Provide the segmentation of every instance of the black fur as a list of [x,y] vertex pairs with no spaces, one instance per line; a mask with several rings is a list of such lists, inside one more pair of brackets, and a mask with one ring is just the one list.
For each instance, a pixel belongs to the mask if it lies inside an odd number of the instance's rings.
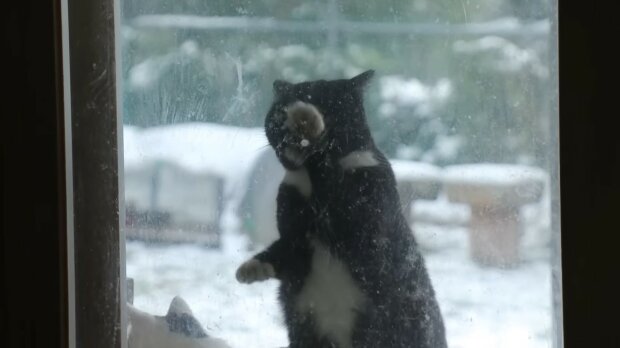
[[[280,239],[254,258],[273,265],[277,278],[281,280],[280,297],[288,330],[291,348],[339,347],[331,338],[319,335],[313,314],[299,312],[294,304],[310,273],[313,253],[312,239],[318,240],[329,249],[331,254],[346,266],[367,300],[357,313],[351,339],[352,347],[383,348],[415,347],[420,348],[442,348],[447,346],[443,321],[424,262],[401,210],[394,176],[388,161],[376,147],[367,124],[363,104],[363,88],[374,72],[369,71],[351,79],[327,81],[322,80],[295,84],[279,81],[274,82],[275,99],[265,121],[266,134],[283,166],[289,170],[307,169],[312,187],[311,197],[305,197],[293,186],[284,183],[280,186],[277,201],[277,217]],[[282,126],[282,110],[296,100],[312,104],[324,115],[325,133],[305,148],[299,145],[299,139]],[[339,160],[353,151],[370,151],[379,165],[346,170],[340,166]],[[292,161],[284,155],[286,147],[296,150],[304,160],[300,163]]]

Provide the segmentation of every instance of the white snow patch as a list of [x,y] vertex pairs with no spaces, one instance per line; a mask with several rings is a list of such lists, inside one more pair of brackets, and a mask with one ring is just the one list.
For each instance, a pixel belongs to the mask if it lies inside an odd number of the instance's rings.
[[384,76],[380,80],[382,104],[379,110],[383,116],[388,117],[395,115],[399,107],[416,107],[416,113],[422,116],[429,116],[436,110],[452,95],[453,88],[450,80],[445,78],[438,80],[435,85],[427,85],[415,78],[406,79],[400,76]]
[[472,55],[477,54],[486,54],[490,60],[490,65],[498,71],[511,72],[519,72],[526,68],[530,68],[533,73],[540,77],[548,77],[548,70],[541,61],[539,55],[534,49],[526,48],[522,48],[507,39],[497,36],[486,36],[479,39],[467,41],[463,40],[456,41],[453,46],[454,52]]
[[459,226],[465,226],[469,221],[471,213],[469,206],[458,203],[450,202],[445,193],[441,192],[436,200],[419,200],[415,201],[412,208],[413,220],[415,222],[423,222],[429,224],[439,225],[440,228],[445,228],[450,225]]
[[[426,261],[446,323],[449,345],[454,348],[539,347],[550,347],[552,340],[551,267],[548,247],[539,243],[523,244],[523,262],[515,269],[505,270],[479,267],[469,258],[467,231],[462,225],[468,216],[468,208],[450,203],[441,195],[437,201],[418,201],[414,206],[414,214],[447,220],[444,225],[439,221],[414,224],[414,231],[425,253]],[[218,250],[189,245],[150,245],[139,242],[127,242],[126,264],[128,277],[134,278],[135,306],[150,313],[164,313],[173,297],[182,296],[192,308],[195,315],[208,332],[229,342],[232,347],[270,348],[288,346],[288,339],[277,297],[277,280],[271,280],[246,286],[238,283],[235,278],[235,270],[258,250],[248,250],[249,241],[229,225],[223,229],[222,249]],[[154,161],[169,161],[188,170],[213,173],[226,178],[228,190],[244,194],[249,169],[267,144],[262,129],[249,129],[206,124],[189,124],[144,129],[128,126],[124,128],[126,168],[139,167]],[[432,165],[391,160],[396,175],[435,179],[439,176],[444,179],[500,185],[513,185],[529,177],[541,178],[545,171],[525,166],[488,164],[470,166],[448,167],[444,176]],[[525,236],[535,233],[526,223]],[[548,210],[533,219],[548,218]]]
[[131,126],[124,126],[124,162],[126,171],[144,168],[154,163],[163,162],[173,164],[189,172],[214,174],[224,179],[225,187],[225,202],[223,224],[238,224],[234,211],[245,193],[250,170],[255,161],[268,145],[264,132],[261,128],[244,128],[205,123],[185,123],[141,129]]
[[390,162],[391,166],[397,180],[426,181],[441,181],[441,169],[438,167],[428,163],[396,159],[391,159]]
[[535,181],[546,182],[547,173],[541,169],[534,167],[510,164],[484,163],[479,164],[457,165],[449,166],[445,167],[442,174],[444,182],[455,184],[488,185],[498,186],[514,186],[526,184]]
[[455,158],[462,146],[463,140],[460,136],[456,135],[438,135],[434,149],[433,149],[439,159],[450,159]]
[[153,86],[159,79],[164,70],[173,62],[173,55],[164,55],[166,56],[149,58],[135,65],[130,69],[129,74],[128,84],[130,88],[135,88],[144,89]]
[[250,285],[239,284],[235,278],[235,269],[253,254],[248,251],[246,239],[232,232],[223,234],[223,250],[208,249],[192,245],[150,245],[139,242],[127,242],[127,276],[134,279],[135,306],[150,313],[165,313],[172,298],[182,296],[191,307],[195,316],[203,325],[208,334],[225,340],[232,347],[243,347],[270,348],[287,346],[288,340],[277,300],[277,281],[270,280]]
[[205,123],[184,123],[180,124],[141,129],[133,126],[124,126],[124,144],[125,168],[132,168],[142,166],[149,162],[164,161],[172,163],[186,170],[197,173],[212,173],[225,178],[237,179],[242,176],[261,152],[268,144],[262,128],[244,128]]
[[[247,251],[247,239],[229,230],[224,236],[223,250],[214,250],[188,245],[153,246],[138,242],[127,242],[127,275],[135,280],[135,306],[151,313],[164,313],[172,297],[181,295],[192,308],[195,315],[209,333],[226,341],[233,347],[273,348],[288,346],[288,339],[277,297],[277,281],[273,280],[247,285],[236,283],[235,269],[256,251]],[[436,227],[431,234],[442,247],[424,255],[446,325],[449,346],[456,348],[480,348],[515,347],[542,348],[550,347],[552,341],[551,268],[548,250],[542,253],[526,249],[520,267],[509,270],[480,267],[469,259],[466,229],[459,227]]]
[[162,75],[175,64],[190,59],[199,59],[201,52],[200,48],[197,42],[192,40],[188,40],[183,42],[180,46],[173,49],[168,53],[157,56],[152,56],[139,63],[136,64],[129,69],[128,88],[133,89],[145,89],[150,88],[156,85]]

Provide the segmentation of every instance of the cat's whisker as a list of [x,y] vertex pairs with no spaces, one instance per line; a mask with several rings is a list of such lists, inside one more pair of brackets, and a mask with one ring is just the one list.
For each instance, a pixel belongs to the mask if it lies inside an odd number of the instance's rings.
[[254,150],[255,152],[259,152],[266,148],[269,148],[270,146],[270,144],[266,144],[264,145],[263,145]]

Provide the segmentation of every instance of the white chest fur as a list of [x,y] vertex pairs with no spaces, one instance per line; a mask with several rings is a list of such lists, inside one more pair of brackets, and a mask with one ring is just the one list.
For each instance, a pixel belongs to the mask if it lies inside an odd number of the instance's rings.
[[304,197],[309,198],[312,193],[312,186],[309,175],[306,169],[302,167],[302,168],[293,171],[291,170],[287,170],[283,179],[282,183],[288,185],[295,187]]
[[352,347],[351,337],[357,313],[364,305],[365,297],[355,282],[346,266],[329,252],[325,246],[318,242],[313,241],[314,251],[310,274],[297,300],[297,309],[302,312],[309,313],[313,316],[320,334],[328,337],[337,343],[339,347],[344,348]]

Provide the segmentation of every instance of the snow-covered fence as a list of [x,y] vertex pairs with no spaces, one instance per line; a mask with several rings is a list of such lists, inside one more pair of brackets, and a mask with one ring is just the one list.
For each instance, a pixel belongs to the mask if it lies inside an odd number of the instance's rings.
[[491,35],[528,37],[529,36],[548,36],[550,25],[548,19],[529,23],[522,23],[515,18],[502,18],[494,21],[473,23],[457,24],[423,23],[408,23],[351,21],[339,17],[339,11],[333,11],[329,14],[335,16],[326,21],[281,20],[272,18],[250,17],[231,17],[217,16],[217,17],[169,14],[157,15],[139,15],[128,23],[135,28],[198,30],[230,30],[246,32],[282,32],[305,33],[324,33],[330,35],[337,33],[361,33],[381,35],[437,35],[446,36],[461,35],[478,36]]

